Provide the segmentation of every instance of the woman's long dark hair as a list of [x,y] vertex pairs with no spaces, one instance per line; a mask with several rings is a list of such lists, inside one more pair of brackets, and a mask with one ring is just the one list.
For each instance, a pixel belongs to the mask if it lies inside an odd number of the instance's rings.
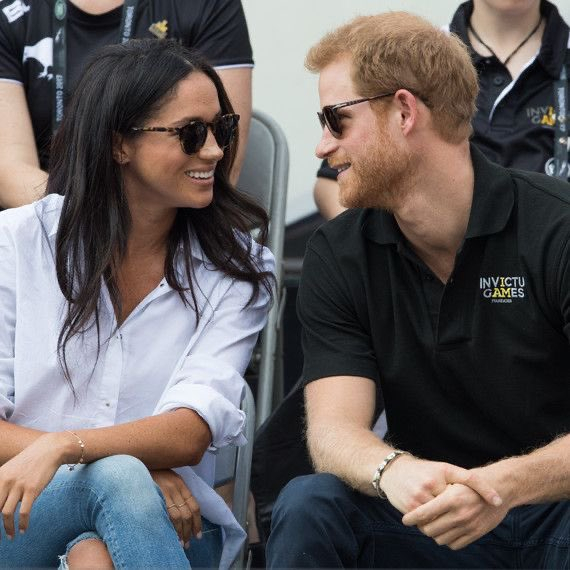
[[[56,267],[58,283],[67,301],[67,311],[58,340],[58,352],[66,378],[73,388],[66,358],[66,347],[71,338],[95,326],[99,337],[99,304],[102,280],[107,284],[113,304],[120,315],[121,301],[117,283],[117,271],[125,254],[131,223],[129,208],[123,188],[120,167],[113,157],[113,146],[117,136],[131,138],[141,135],[130,128],[143,125],[175,91],[177,84],[193,72],[205,73],[216,86],[222,114],[232,113],[233,109],[220,79],[212,67],[197,53],[172,40],[130,40],[122,45],[107,46],[98,52],[79,80],[60,127],[53,140],[47,192],[64,195],[64,201],[56,239]],[[268,220],[265,211],[242,193],[235,190],[229,183],[229,172],[234,160],[238,136],[216,166],[212,204],[202,209],[179,208],[169,235],[164,270],[166,280],[179,294],[186,305],[192,306],[199,319],[191,255],[191,241],[195,235],[211,264],[228,276],[251,283],[254,289],[248,305],[256,299],[262,286],[271,294],[271,274],[262,270],[260,256],[252,255],[250,240],[244,238],[254,227],[260,228],[258,241],[265,242]],[[176,267],[181,259],[184,264],[186,285],[180,280]]]

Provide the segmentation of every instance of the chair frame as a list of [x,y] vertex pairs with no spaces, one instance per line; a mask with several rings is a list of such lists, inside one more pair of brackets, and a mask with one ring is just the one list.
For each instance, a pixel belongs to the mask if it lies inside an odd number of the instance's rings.
[[[274,119],[265,113],[258,110],[253,110],[250,131],[250,138],[240,180],[237,185],[238,189],[252,196],[267,209],[270,217],[270,223],[268,235],[268,246],[275,258],[276,263],[275,270],[276,286],[274,303],[269,312],[267,324],[261,334],[259,362],[259,378],[257,392],[257,428],[265,421],[274,407],[283,398],[283,377],[282,324],[285,301],[285,291],[283,285],[283,251],[285,232],[285,219],[289,164],[289,154],[287,142],[284,132]],[[258,149],[254,148],[255,143],[260,141],[252,141],[256,130],[262,130],[267,134],[271,145],[272,162],[270,176],[270,188],[255,188],[255,173],[258,166]]]

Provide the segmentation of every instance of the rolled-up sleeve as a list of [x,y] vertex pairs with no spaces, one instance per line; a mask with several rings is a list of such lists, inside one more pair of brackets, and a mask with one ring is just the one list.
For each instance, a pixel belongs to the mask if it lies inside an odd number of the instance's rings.
[[14,410],[14,360],[16,305],[16,280],[15,253],[11,237],[7,232],[0,227],[0,420],[9,420]]
[[[219,448],[230,444],[241,445],[246,442],[243,432],[245,423],[245,414],[239,409],[244,387],[243,376],[259,333],[266,324],[270,301],[270,294],[261,285],[258,297],[247,306],[252,290],[251,283],[223,278],[217,285],[209,299],[197,330],[182,361],[172,377],[155,410],[156,414],[182,407],[193,409],[206,421],[212,434],[212,448]],[[264,271],[274,272],[274,260],[270,251],[264,248],[260,251]]]

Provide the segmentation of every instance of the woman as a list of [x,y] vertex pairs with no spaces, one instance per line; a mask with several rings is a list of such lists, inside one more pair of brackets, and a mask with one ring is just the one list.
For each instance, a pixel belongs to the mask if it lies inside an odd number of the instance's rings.
[[263,211],[229,186],[228,177],[236,146],[238,121],[216,72],[196,54],[171,41],[135,40],[103,49],[85,71],[54,141],[47,196],[37,203],[0,214],[0,509],[3,519],[0,541],[0,567],[55,566],[59,554],[64,567],[188,567],[187,554],[198,557],[195,565],[212,565],[212,545],[223,526],[225,542],[220,565],[229,565],[242,537],[226,506],[212,490],[215,448],[243,442],[243,414],[239,409],[244,371],[259,330],[263,327],[271,296],[272,254],[249,238],[251,227],[260,226],[263,239],[267,221]]

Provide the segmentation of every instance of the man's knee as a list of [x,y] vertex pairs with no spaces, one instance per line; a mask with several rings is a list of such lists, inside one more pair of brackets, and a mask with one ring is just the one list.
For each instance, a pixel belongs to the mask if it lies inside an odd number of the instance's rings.
[[358,553],[359,547],[351,525],[355,512],[353,501],[354,492],[333,474],[315,474],[296,478],[289,483],[280,494],[273,511],[271,531],[267,546],[267,568],[300,567],[353,567]]
[[332,511],[339,511],[350,498],[351,491],[341,480],[332,474],[324,473],[319,473],[295,478],[286,485],[278,497],[273,513],[273,523],[287,517],[304,521],[311,520],[326,519],[332,515]]

